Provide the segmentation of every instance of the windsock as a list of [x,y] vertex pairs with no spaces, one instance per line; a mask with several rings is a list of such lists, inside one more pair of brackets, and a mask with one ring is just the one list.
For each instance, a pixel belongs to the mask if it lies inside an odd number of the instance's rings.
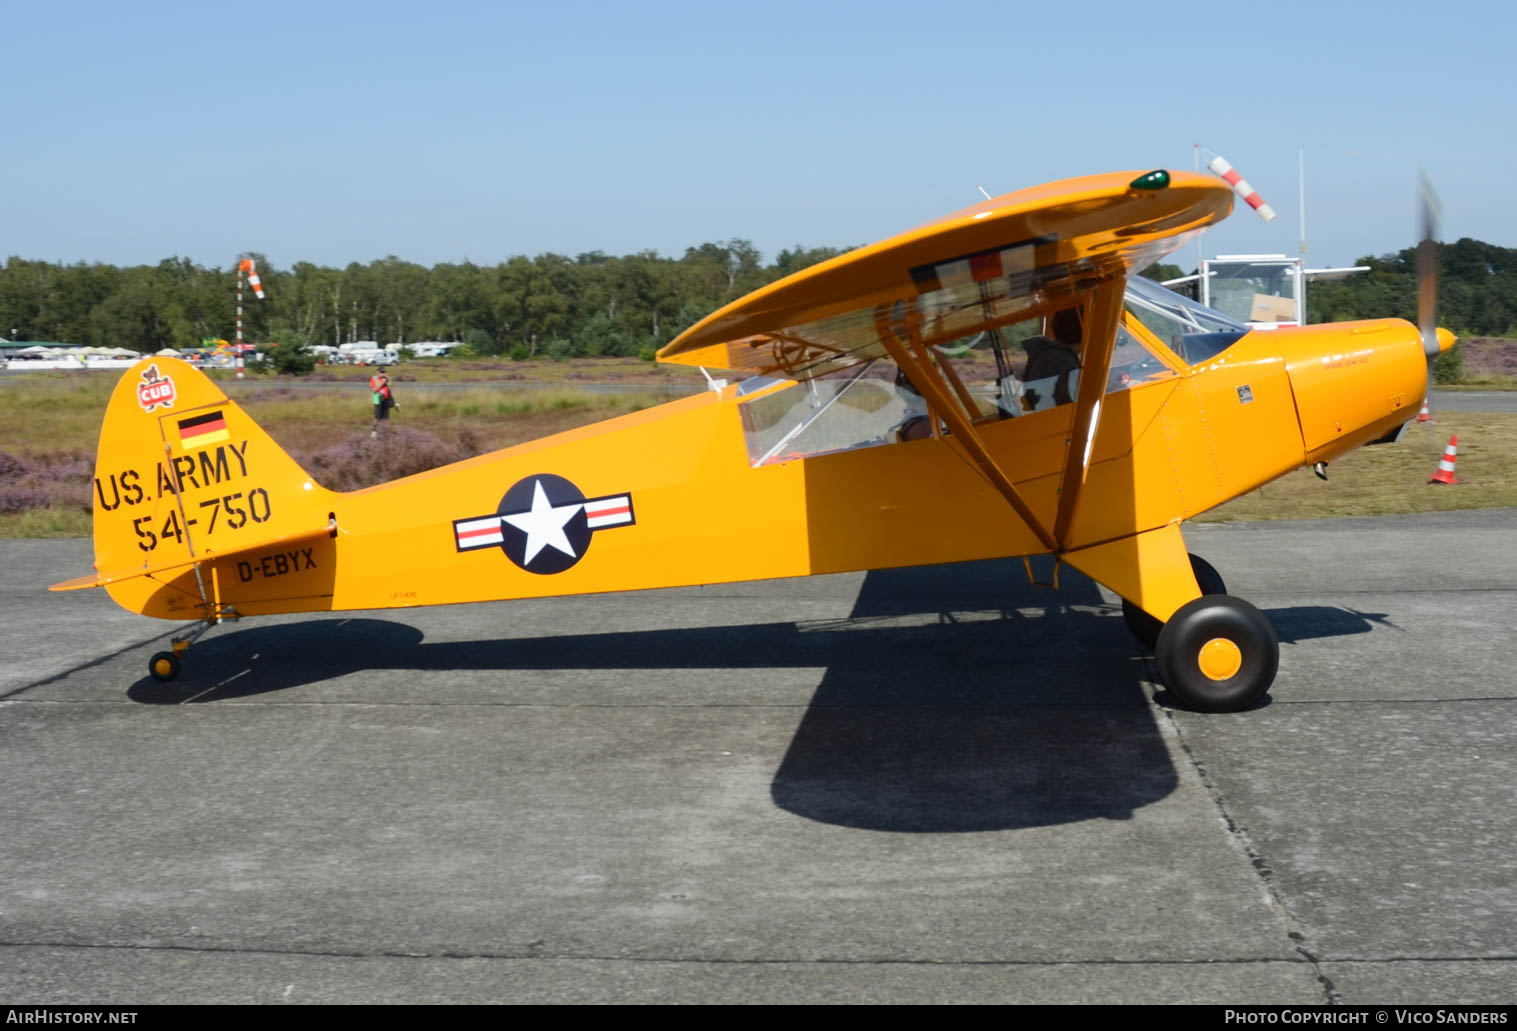
[[265,294],[261,286],[261,282],[258,276],[254,262],[250,259],[241,259],[240,268],[247,276],[248,282],[258,299],[265,299]]
[[1276,217],[1275,213],[1252,186],[1221,156],[1214,156],[1213,160],[1208,164],[1208,168],[1231,185],[1235,192],[1256,211],[1263,221],[1270,222]]

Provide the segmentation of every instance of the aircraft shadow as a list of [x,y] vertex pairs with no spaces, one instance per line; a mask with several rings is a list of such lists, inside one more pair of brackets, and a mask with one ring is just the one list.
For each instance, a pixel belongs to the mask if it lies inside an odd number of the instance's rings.
[[[772,781],[771,796],[780,808],[828,824],[886,832],[955,833],[1045,826],[1094,819],[1129,819],[1135,810],[1170,795],[1178,778],[1142,693],[1146,665],[1125,629],[1088,579],[1064,568],[1059,592],[1030,585],[1019,562],[985,562],[870,573],[850,615],[858,623],[913,613],[937,613],[943,624],[931,627],[935,640],[901,641],[900,653],[884,663],[830,664]],[[963,623],[961,613],[1000,612],[998,619]],[[874,640],[864,640],[862,650],[876,649]]]
[[1389,619],[1389,615],[1384,613],[1363,613],[1334,606],[1296,606],[1262,610],[1275,630],[1281,644],[1293,644],[1308,640],[1368,633],[1377,625],[1400,630]]
[[[1096,818],[1123,819],[1174,791],[1177,776],[1143,695],[1149,665],[1091,581],[1065,568],[1059,592],[1029,585],[1019,562],[996,561],[869,573],[848,619],[429,643],[418,628],[388,619],[338,618],[231,629],[196,645],[183,681],[165,685],[144,677],[127,694],[141,704],[201,704],[275,692],[373,669],[489,671],[583,669],[826,668],[772,780],[774,804],[805,818],[847,827],[899,832],[960,832],[1042,826]],[[1340,609],[1308,607],[1269,611],[1284,641],[1368,631],[1368,620]]]

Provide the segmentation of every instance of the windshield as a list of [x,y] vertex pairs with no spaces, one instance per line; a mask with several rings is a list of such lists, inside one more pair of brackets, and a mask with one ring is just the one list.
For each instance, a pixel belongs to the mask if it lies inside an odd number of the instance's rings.
[[1127,279],[1126,302],[1128,312],[1175,352],[1186,364],[1196,364],[1213,358],[1250,331],[1248,325],[1146,279],[1137,276]]

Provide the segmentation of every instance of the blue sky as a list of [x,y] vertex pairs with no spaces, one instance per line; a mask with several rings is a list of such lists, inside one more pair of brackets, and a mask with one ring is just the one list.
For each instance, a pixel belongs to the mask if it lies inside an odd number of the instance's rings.
[[430,2],[183,4],[149,1],[12,5],[5,19],[4,159],[0,163],[0,254],[64,262],[149,263],[173,255],[227,267],[241,251],[259,251],[280,268],[301,260],[337,266],[394,254],[409,261],[494,263],[515,254],[656,251],[670,256],[706,241],[748,238],[770,259],[783,247],[869,243],[976,201],[978,183],[994,194],[1064,177],[1119,169],[1192,168],[1194,143],[1227,157],[1280,214],[1267,226],[1244,206],[1206,239],[1206,253],[1298,251],[1297,153],[1305,150],[1310,265],[1340,264],[1414,243],[1416,170],[1426,167],[1443,198],[1443,240],[1468,236],[1517,247],[1517,210],[1506,183],[1517,157],[1508,62],[1517,31],[1517,12],[1497,3],[1316,3],[1305,21],[1287,3],[879,3],[651,4]]

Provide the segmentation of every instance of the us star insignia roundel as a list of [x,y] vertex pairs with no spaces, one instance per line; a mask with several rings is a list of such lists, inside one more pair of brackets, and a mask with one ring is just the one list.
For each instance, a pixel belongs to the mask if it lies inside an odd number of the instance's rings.
[[494,514],[453,520],[455,543],[459,552],[499,547],[513,563],[528,572],[543,575],[557,574],[572,567],[586,554],[595,531],[635,524],[631,494],[620,494],[587,499],[571,481],[552,474],[535,474],[518,481],[506,492]]

